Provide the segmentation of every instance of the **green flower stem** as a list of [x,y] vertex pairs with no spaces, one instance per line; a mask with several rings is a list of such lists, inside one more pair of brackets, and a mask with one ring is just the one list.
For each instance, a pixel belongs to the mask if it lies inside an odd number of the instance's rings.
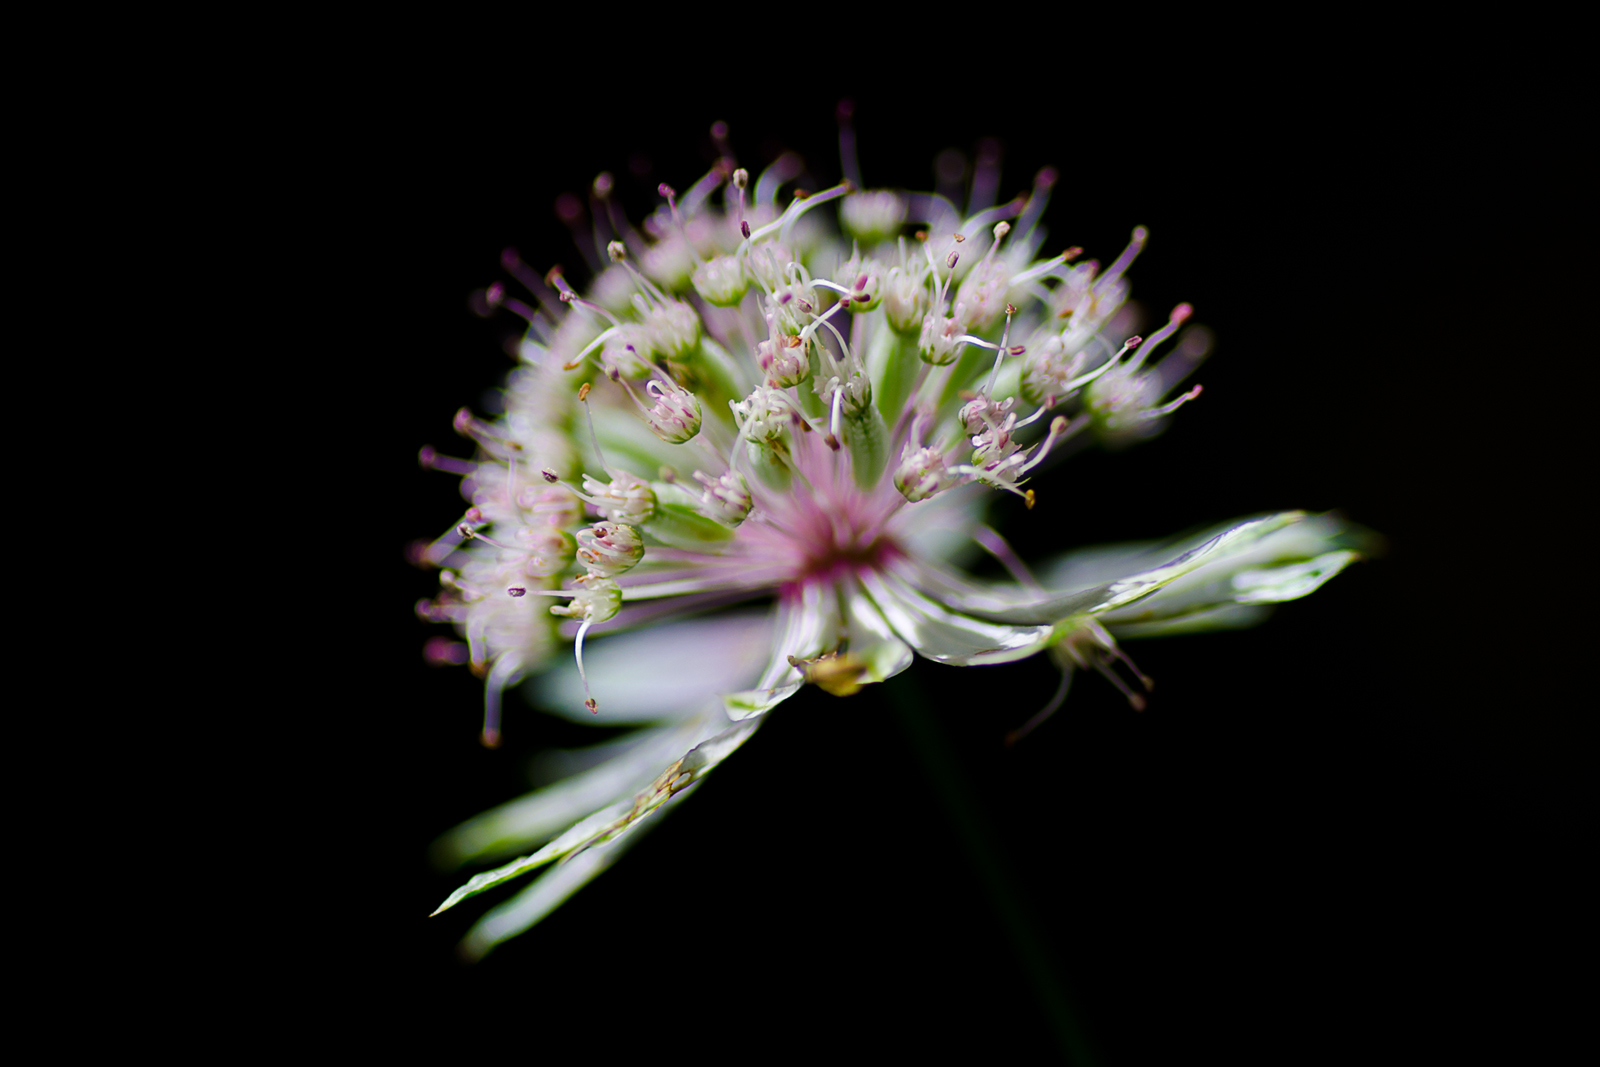
[[912,672],[904,672],[884,685],[885,693],[940,800],[1031,983],[1066,1062],[1083,1067],[1092,1067],[1097,1062],[1084,1036],[1078,1015],[1057,975],[1015,882],[978,808],[958,762],[940,728],[930,715],[925,698]]

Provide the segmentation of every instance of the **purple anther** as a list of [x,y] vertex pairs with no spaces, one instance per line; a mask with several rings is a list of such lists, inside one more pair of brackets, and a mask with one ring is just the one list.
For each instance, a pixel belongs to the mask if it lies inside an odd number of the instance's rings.
[[508,595],[514,598],[519,598],[526,595],[526,588],[522,587],[509,587],[506,591]]
[[741,220],[740,226],[743,237],[749,239],[751,235],[751,228],[747,220]]
[[559,481],[559,476],[552,470],[546,468],[541,470],[541,474],[545,481],[553,484]]

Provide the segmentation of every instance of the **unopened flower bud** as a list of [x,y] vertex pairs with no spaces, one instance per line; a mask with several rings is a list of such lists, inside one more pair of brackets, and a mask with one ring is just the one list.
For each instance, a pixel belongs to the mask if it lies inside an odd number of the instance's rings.
[[564,570],[575,558],[576,544],[572,536],[565,531],[552,526],[541,526],[523,527],[516,532],[515,537],[518,546],[527,550],[529,555],[521,566],[522,573],[531,578],[546,577]]
[[848,310],[857,314],[871,312],[883,302],[882,266],[875,260],[854,255],[840,267],[833,280],[850,290]]
[[946,488],[950,479],[942,456],[935,448],[923,447],[913,451],[904,457],[896,469],[894,476],[895,487],[912,503],[927,499]]
[[[680,301],[671,301],[663,305],[640,307],[650,350],[668,359],[678,358],[696,348],[700,337],[701,324],[698,316],[692,307]],[[637,298],[636,306],[643,304],[642,298]]]
[[752,508],[752,498],[743,475],[731,470],[715,480],[697,469],[693,476],[705,487],[701,497],[701,510],[707,517],[731,527],[736,527],[744,521]]
[[965,305],[968,310],[968,330],[980,332],[986,330],[1003,316],[1011,272],[1007,263],[998,257],[989,257],[977,264],[961,283],[957,293],[957,302]]
[[840,222],[846,233],[868,246],[895,236],[906,217],[906,203],[902,197],[892,191],[862,191],[851,194],[843,200],[840,206]]
[[616,582],[606,577],[590,574],[577,579],[579,586],[569,604],[552,606],[549,611],[554,615],[582,619],[592,623],[605,622],[614,617],[620,609],[622,601],[622,591]]
[[655,513],[657,502],[654,492],[646,481],[626,471],[617,471],[609,484],[599,483],[586,474],[583,479],[584,492],[595,499],[604,517],[634,526],[648,521]]
[[773,388],[788,388],[802,384],[810,374],[807,346],[801,343],[789,344],[791,340],[798,342],[799,338],[781,334],[777,339],[760,342],[757,347],[757,361],[766,378],[766,384]]
[[698,294],[710,304],[719,307],[730,307],[738,304],[748,290],[749,280],[738,257],[730,255],[715,257],[697,267],[692,275],[692,283]]
[[646,386],[647,392],[655,399],[655,403],[646,414],[646,420],[655,434],[669,444],[680,444],[692,439],[700,430],[702,417],[699,403],[694,395],[670,380],[664,385],[657,379],[652,379]]
[[791,421],[791,411],[787,398],[775,388],[758,385],[746,400],[729,404],[744,440],[754,443],[772,441],[781,437],[787,429]]
[[578,560],[590,573],[609,578],[629,570],[643,558],[644,547],[637,531],[631,526],[620,523],[601,522],[580,530],[576,536],[576,555]]
[[895,332],[902,334],[911,334],[921,329],[924,317],[928,312],[929,300],[925,280],[914,272],[908,272],[898,266],[889,270],[882,287],[882,303],[888,323]]
[[525,486],[519,494],[517,502],[519,507],[547,525],[559,528],[569,527],[578,523],[582,517],[581,503],[570,490],[557,486],[535,486]]
[[654,372],[655,368],[648,358],[653,346],[652,338],[645,328],[636,324],[627,324],[615,330],[602,347],[599,360],[609,376],[619,376],[634,380],[646,377]]
[[919,352],[923,361],[936,366],[945,366],[955,362],[966,345],[960,338],[967,332],[964,323],[959,316],[964,309],[958,304],[956,317],[947,318],[932,310],[924,317],[919,344]]

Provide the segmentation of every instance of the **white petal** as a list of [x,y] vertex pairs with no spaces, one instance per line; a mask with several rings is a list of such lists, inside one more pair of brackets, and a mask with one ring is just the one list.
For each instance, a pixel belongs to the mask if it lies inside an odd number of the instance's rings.
[[1105,622],[1105,628],[1117,639],[1131,639],[1180,635],[1227,629],[1243,629],[1259,624],[1271,614],[1271,609],[1263,605],[1228,603],[1154,621],[1122,623]]
[[895,574],[866,573],[862,577],[862,584],[875,605],[899,636],[925,657],[947,664],[965,666],[1011,662],[1035,654],[1049,644],[1053,634],[1052,626],[1012,626],[983,621],[951,612],[924,596]]
[[867,669],[859,680],[863,683],[879,683],[908,669],[914,658],[911,648],[896,636],[893,630],[869,598],[856,589],[846,593],[845,604],[850,633],[851,652],[867,660]]
[[780,600],[776,637],[767,667],[753,688],[726,694],[725,705],[728,717],[736,721],[760,715],[798,691],[804,680],[802,673],[789,663],[789,657],[811,659],[838,646],[840,636],[837,627],[838,608],[837,599],[831,587],[809,584],[803,587],[802,600]]
[[1018,587],[1000,587],[980,596],[949,596],[952,606],[987,619],[1017,623],[1055,621],[1078,615],[1100,614],[1133,603],[1209,563],[1236,553],[1260,538],[1306,518],[1303,512],[1284,512],[1237,523],[1162,564],[1096,586],[1041,597]]
[[1298,598],[1309,594],[1360,555],[1350,547],[1367,541],[1364,532],[1331,516],[1317,516],[1276,531],[1252,543],[1240,545],[1237,551],[1221,554],[1144,599],[1105,614],[1100,620],[1108,625],[1150,622],[1209,610],[1225,604],[1265,604]]
[[585,694],[575,665],[570,661],[530,683],[530,699],[544,710],[574,721],[608,726],[678,718],[695,712],[720,693],[751,684],[771,647],[773,627],[771,613],[739,613],[686,621],[591,641],[585,646],[585,662],[599,710],[593,714],[584,707]]
[[533,883],[510,900],[488,911],[468,932],[461,945],[461,952],[472,960],[480,959],[494,946],[522,933],[544,918],[573,894],[606,869],[631,844],[632,838],[593,848],[546,872]]
[[615,742],[593,748],[606,751],[610,758],[582,772],[476,816],[445,834],[435,846],[442,858],[453,865],[477,859],[498,859],[538,845],[593,811],[643,790],[676,756],[709,734],[710,724],[721,725],[719,716],[703,713],[669,726],[638,732]]
[[739,723],[700,743],[661,772],[652,784],[627,801],[616,803],[590,815],[530,856],[520,858],[493,870],[476,875],[452,893],[433,913],[437,915],[463,900],[550,863],[578,855],[591,848],[620,838],[637,828],[643,819],[700,779],[741,745],[758,727],[762,719],[755,717]]

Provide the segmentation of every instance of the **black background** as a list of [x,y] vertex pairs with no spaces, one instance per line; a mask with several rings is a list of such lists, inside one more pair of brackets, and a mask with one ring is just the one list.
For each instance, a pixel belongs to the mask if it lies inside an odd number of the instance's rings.
[[500,249],[515,246],[536,269],[580,261],[552,203],[609,169],[634,220],[654,206],[656,181],[687,187],[711,162],[710,122],[728,120],[738,161],[754,171],[783,146],[803,153],[813,189],[838,178],[835,100],[852,96],[866,184],[929,188],[935,153],[995,136],[1003,145],[1002,197],[1025,188],[1041,164],[1059,167],[1046,248],[1079,244],[1104,262],[1140,223],[1153,237],[1131,274],[1134,297],[1156,313],[1187,299],[1219,342],[1194,379],[1207,388],[1160,439],[1115,456],[1089,450],[1040,481],[1037,511],[998,501],[992,519],[1030,561],[1075,545],[1146,537],[1274,508],[1336,509],[1386,536],[1388,548],[1252,631],[1133,643],[1128,650],[1158,685],[1148,711],[1134,714],[1099,678],[1081,677],[1063,711],[1014,751],[1000,739],[1047,700],[1056,679],[1044,661],[984,669],[913,668],[923,711],[948,744],[977,818],[1101,1064],[1428,1056],[1446,1042],[1535,1042],[1569,1002],[1526,977],[1567,950],[1577,788],[1589,741],[1559,648],[1527,597],[1577,547],[1563,538],[1572,419],[1510,403],[1572,306],[1552,289],[1541,239],[1571,187],[1538,138],[1488,92],[1352,84],[1334,72],[1098,85],[929,93],[924,82],[695,97],[622,76],[581,93],[557,76],[523,90],[446,83],[419,69],[347,88],[306,136],[288,180],[309,206],[298,270],[324,288],[322,331],[291,356],[322,388],[293,417],[335,424],[331,461],[309,476],[327,500],[318,571],[339,570],[291,625],[310,681],[277,721],[301,770],[280,877],[294,887],[294,933],[275,946],[297,964],[308,1010],[325,1011],[357,1032],[450,1040],[464,1054],[504,1039],[525,1050],[647,1056],[820,1054],[1050,1056],[1056,1042],[974,860],[887,701],[871,690],[846,701],[808,690],[789,702],[675,814],[543,924],[469,968],[453,952],[483,902],[425,918],[461,878],[427,866],[428,842],[458,821],[525,791],[533,754],[595,737],[509,700],[504,748],[480,748],[481,685],[463,670],[427,667],[412,603],[436,587],[401,551],[458,518],[455,479],[416,467],[422,443],[463,454],[449,418],[502,379],[516,319],[473,317],[467,294],[498,278]]

